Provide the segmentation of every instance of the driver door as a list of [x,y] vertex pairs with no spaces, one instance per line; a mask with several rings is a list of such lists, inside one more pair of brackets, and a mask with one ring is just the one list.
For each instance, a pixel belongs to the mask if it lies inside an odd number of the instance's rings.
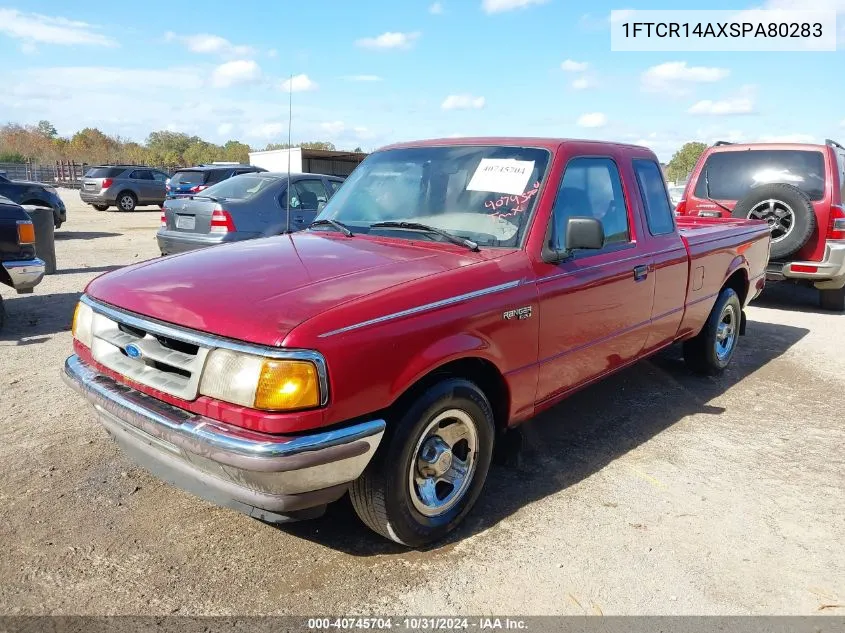
[[566,222],[569,217],[586,216],[601,219],[605,234],[605,245],[602,249],[576,252],[572,257],[556,264],[542,263],[537,279],[540,308],[538,403],[553,398],[594,379],[636,358],[643,348],[648,337],[654,289],[654,278],[649,273],[649,257],[636,242],[636,226],[624,191],[636,191],[630,183],[624,183],[613,157],[576,156],[569,160],[563,175],[552,214],[551,241],[554,248],[563,249]]

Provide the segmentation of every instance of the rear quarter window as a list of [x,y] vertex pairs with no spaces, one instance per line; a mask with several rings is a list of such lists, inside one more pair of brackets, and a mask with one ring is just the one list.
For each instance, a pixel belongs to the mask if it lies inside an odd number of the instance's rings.
[[805,193],[811,200],[818,201],[824,197],[825,175],[824,157],[821,151],[799,150],[741,150],[714,152],[707,158],[699,175],[694,192],[697,198],[712,198],[718,200],[738,200],[745,196],[752,188],[771,183],[783,183],[793,185]]

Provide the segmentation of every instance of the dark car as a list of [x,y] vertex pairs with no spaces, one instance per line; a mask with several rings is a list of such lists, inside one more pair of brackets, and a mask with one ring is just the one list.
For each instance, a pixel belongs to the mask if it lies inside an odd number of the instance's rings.
[[66,221],[66,208],[55,187],[36,182],[10,180],[4,175],[0,175],[0,197],[5,198],[9,201],[22,205],[29,205],[52,208],[54,216],[54,224],[57,229]]
[[178,170],[167,182],[167,199],[191,196],[217,183],[234,176],[249,173],[267,172],[265,168],[236,163],[202,165]]
[[161,227],[156,236],[162,256],[227,242],[239,241],[279,234],[287,230],[296,231],[307,227],[344,181],[338,177],[315,174],[290,174],[290,225],[287,220],[288,190],[288,174],[272,172],[259,172],[234,176],[190,197],[166,200],[161,218]]
[[[32,221],[21,206],[0,195],[0,283],[11,287],[21,294],[32,292],[33,288],[42,280],[45,270],[45,263],[36,257],[35,246],[35,233]],[[0,296],[0,329],[3,325],[5,320],[5,312]]]
[[114,205],[121,211],[132,211],[139,205],[160,205],[165,201],[168,175],[163,172],[149,167],[134,165],[106,165],[89,168],[82,180],[80,195],[82,201],[93,206],[97,210],[103,211]]

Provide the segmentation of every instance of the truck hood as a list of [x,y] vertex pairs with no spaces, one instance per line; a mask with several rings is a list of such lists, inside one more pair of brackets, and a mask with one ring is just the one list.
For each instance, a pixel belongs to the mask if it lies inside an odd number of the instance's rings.
[[380,241],[362,237],[347,238],[304,232],[207,248],[159,260],[153,260],[108,273],[93,280],[85,290],[89,296],[122,309],[192,329],[259,344],[276,345],[296,326],[311,317],[363,296],[368,296],[397,285],[488,259],[492,253],[463,252],[440,246],[429,247],[407,241],[400,243]]

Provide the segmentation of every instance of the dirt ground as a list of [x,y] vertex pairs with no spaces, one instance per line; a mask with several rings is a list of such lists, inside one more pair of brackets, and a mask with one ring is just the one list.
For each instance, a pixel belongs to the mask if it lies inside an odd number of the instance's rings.
[[636,366],[576,396],[527,425],[521,464],[494,468],[477,508],[450,542],[427,551],[406,551],[381,539],[361,526],[347,501],[334,505],[324,518],[279,529],[206,503],[156,480],[127,460],[93,419],[83,401],[60,382],[59,368],[71,349],[70,321],[74,304],[86,283],[101,272],[159,255],[153,238],[160,219],[157,207],[130,213],[96,212],[67,191],[68,222],[57,234],[58,273],[47,277],[34,294],[18,296],[3,290],[9,322],[0,336],[0,608],[3,614],[504,614],[845,614],[845,316],[818,311],[808,293],[775,287],[749,310],[748,330],[726,375],[706,380],[687,373],[676,349]]

